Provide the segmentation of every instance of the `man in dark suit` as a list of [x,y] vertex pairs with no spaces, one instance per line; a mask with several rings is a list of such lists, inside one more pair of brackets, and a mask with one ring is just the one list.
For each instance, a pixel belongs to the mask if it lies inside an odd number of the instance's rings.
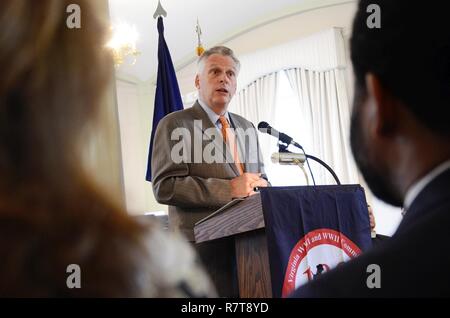
[[[450,256],[448,252],[450,241],[450,127],[447,113],[450,105],[450,28],[443,26],[442,22],[448,20],[445,2],[435,1],[418,6],[408,0],[362,0],[354,21],[351,43],[352,60],[356,79],[354,104],[351,128],[351,145],[357,163],[373,193],[388,203],[405,207],[404,218],[394,236],[364,255],[338,267],[295,291],[292,297],[398,297],[421,296],[450,296]],[[380,24],[373,23],[378,17]]]
[[[160,121],[155,135],[152,160],[153,191],[158,202],[169,205],[169,220],[171,228],[178,228],[190,242],[194,242],[194,224],[235,198],[244,197],[255,194],[254,188],[267,186],[256,130],[253,124],[242,117],[227,110],[228,106],[236,91],[237,81],[240,65],[232,50],[226,47],[218,46],[205,51],[198,61],[198,73],[194,81],[199,93],[199,100],[190,108],[169,114]],[[197,251],[217,287],[220,296],[238,296],[236,283],[231,280],[237,275],[231,272],[235,267],[234,259],[225,257],[234,253],[233,241],[223,240],[218,242],[195,244]],[[182,158],[175,158],[178,153],[179,136],[186,144]]]

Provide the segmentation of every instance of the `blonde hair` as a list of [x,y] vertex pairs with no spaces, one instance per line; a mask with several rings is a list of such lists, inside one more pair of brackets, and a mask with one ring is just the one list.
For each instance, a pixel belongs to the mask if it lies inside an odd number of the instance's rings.
[[[34,175],[39,179],[50,176],[60,180],[61,173],[58,169],[63,169],[69,165],[78,166],[76,149],[80,131],[88,121],[94,117],[112,71],[111,55],[102,48],[106,40],[107,29],[98,17],[90,1],[82,0],[40,0],[39,4],[29,0],[1,0],[0,5],[0,68],[2,72],[2,80],[0,85],[0,171],[2,175],[9,174],[18,181],[18,177],[22,175],[27,183]],[[81,17],[82,25],[80,29],[69,29],[66,24],[67,17],[66,8],[71,4],[78,4],[81,9]]]
[[[113,69],[110,54],[103,49],[108,30],[98,17],[89,0],[1,0],[0,5],[0,65],[2,79],[0,83],[0,242],[0,256],[3,260],[0,265],[0,296],[142,296],[143,289],[138,280],[146,266],[148,258],[142,237],[147,230],[101,194],[80,169],[80,157],[77,144],[85,124],[94,117]],[[68,289],[66,285],[66,267],[70,264],[79,264],[83,274],[82,289]],[[71,29],[66,26],[66,7],[71,4],[78,4],[81,9],[81,29]]]

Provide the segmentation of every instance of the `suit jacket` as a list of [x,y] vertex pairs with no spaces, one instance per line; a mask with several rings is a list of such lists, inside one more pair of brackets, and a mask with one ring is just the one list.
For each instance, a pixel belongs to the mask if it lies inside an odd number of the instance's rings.
[[[217,146],[218,151],[222,149],[223,141],[220,131],[216,127],[197,101],[192,107],[181,111],[174,112],[164,117],[159,123],[155,134],[152,161],[153,191],[158,202],[169,205],[169,222],[171,227],[179,228],[187,237],[190,241],[194,241],[193,228],[196,222],[205,217],[232,200],[229,180],[239,176],[238,169],[234,163],[218,162],[206,162],[200,153],[200,162],[195,161],[195,144],[201,143],[201,149],[206,151],[211,146]],[[231,123],[234,128],[250,129],[256,136],[256,147],[252,147],[247,155],[254,160],[245,160],[240,157],[244,164],[244,172],[264,173],[264,168],[257,137],[257,131],[252,123],[240,116],[233,113],[229,113]],[[175,135],[184,131],[185,141],[190,141],[191,149],[187,162],[176,163],[171,157],[171,153],[180,143],[180,139],[171,140],[172,133],[179,128]],[[245,136],[236,133],[241,151],[246,143]],[[212,137],[211,132],[218,133]],[[225,150],[220,155],[226,154]]]
[[[351,261],[340,266],[310,283],[294,291],[291,297],[393,297],[450,296],[450,253],[448,252],[450,245],[450,169],[436,178],[418,195],[405,215],[395,234],[379,246]],[[367,280],[372,281],[370,276],[374,271],[366,272],[369,264],[376,264],[380,266],[380,274],[381,289],[371,289],[367,287]]]

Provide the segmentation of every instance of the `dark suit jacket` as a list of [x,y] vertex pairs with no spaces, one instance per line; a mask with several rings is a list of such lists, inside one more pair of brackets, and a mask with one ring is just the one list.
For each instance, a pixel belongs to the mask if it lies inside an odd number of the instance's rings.
[[[222,136],[197,101],[191,108],[169,114],[160,121],[155,135],[152,160],[153,191],[158,202],[169,205],[169,220],[171,227],[179,228],[190,241],[194,241],[193,229],[196,222],[205,217],[232,200],[229,180],[239,176],[238,169],[234,163],[210,163],[206,162],[194,163],[193,150],[190,158],[192,163],[175,163],[171,157],[171,150],[180,140],[171,140],[172,132],[179,127],[190,133],[192,149],[195,142],[200,142],[202,150],[213,144],[220,148],[223,143]],[[229,113],[230,119],[234,128],[250,129],[256,137],[255,146],[246,152],[250,160],[240,157],[244,163],[244,172],[262,173],[265,178],[263,161],[260,152],[256,129],[252,123],[237,114]],[[244,147],[247,136],[236,134],[239,145]],[[207,130],[217,133],[217,136],[211,136]],[[201,140],[202,132],[205,139]]]
[[377,233],[375,238],[372,238],[372,247],[376,247],[385,243],[386,243],[387,240],[391,238],[388,236],[378,234]]
[[[449,169],[436,178],[418,195],[405,215],[397,231],[391,238],[369,252],[325,274],[316,280],[294,291],[291,297],[381,297],[450,296],[450,173]],[[366,282],[371,272],[367,273],[368,264],[376,264],[380,266],[381,272],[381,289],[369,289]]]

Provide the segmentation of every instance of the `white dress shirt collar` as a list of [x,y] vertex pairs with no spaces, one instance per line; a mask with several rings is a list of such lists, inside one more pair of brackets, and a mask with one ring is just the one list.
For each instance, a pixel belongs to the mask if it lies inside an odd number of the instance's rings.
[[419,180],[409,187],[405,196],[404,203],[404,211],[407,211],[413,202],[426,186],[438,176],[444,172],[448,169],[450,169],[450,160],[448,160],[434,168],[427,174]]
[[[207,114],[209,118],[214,125],[219,128],[221,128],[221,125],[219,119],[220,115],[216,114],[208,105],[199,98],[198,101],[198,102],[203,109]],[[231,123],[230,120],[228,111],[225,111],[224,115],[229,123]]]

